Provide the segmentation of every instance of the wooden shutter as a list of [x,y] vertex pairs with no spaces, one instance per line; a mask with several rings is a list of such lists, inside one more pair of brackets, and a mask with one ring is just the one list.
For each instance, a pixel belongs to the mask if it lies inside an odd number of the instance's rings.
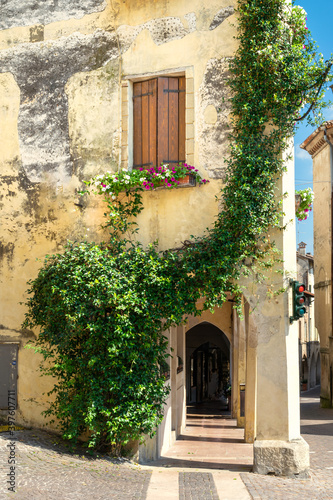
[[185,161],[185,77],[177,78],[161,78],[158,79],[158,149],[157,162],[159,166],[162,163],[176,163]]
[[133,104],[134,148],[133,154],[134,168],[155,166],[157,161],[157,78],[149,81],[134,83],[133,90]]
[[162,163],[169,163],[173,164],[185,161],[185,77],[163,77],[156,79],[135,83],[133,87],[134,112],[134,152],[133,156],[134,168],[154,166],[158,166]]

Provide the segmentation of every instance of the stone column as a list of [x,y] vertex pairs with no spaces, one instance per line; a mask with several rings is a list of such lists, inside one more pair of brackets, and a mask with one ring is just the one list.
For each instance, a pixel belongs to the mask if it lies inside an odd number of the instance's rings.
[[253,325],[252,318],[249,314],[249,304],[245,302],[244,310],[246,335],[246,377],[245,400],[245,442],[249,443],[253,443],[255,439],[256,429],[256,405],[257,395],[256,391],[257,377],[257,337],[255,329]]
[[[237,427],[244,427],[245,423],[245,407],[242,407],[242,397],[246,397],[244,393],[246,386],[245,381],[246,383],[246,338],[245,323],[244,319],[240,320],[237,316],[238,326],[238,364],[237,368],[238,372],[238,384],[237,388],[239,404],[237,410]],[[243,304],[243,315],[245,314]]]
[[[257,302],[253,304],[254,308],[253,317],[257,330],[257,419],[256,440],[254,444],[254,472],[265,474],[271,473],[278,475],[307,477],[309,468],[309,451],[307,443],[300,436],[299,374],[298,365],[298,326],[296,321],[291,325],[289,320],[291,305],[291,289],[289,285],[289,275],[296,277],[296,252],[295,229],[294,224],[290,220],[294,218],[294,173],[293,162],[289,161],[288,171],[284,173],[279,186],[281,193],[288,192],[288,197],[283,199],[283,205],[285,230],[277,232],[272,236],[281,252],[283,263],[278,263],[279,269],[283,266],[284,276],[274,273],[267,278],[266,287],[260,286],[257,290]],[[287,286],[287,291],[269,300],[267,296],[267,289],[273,281],[277,287]]]
[[171,444],[176,440],[177,418],[177,327],[170,328],[170,346],[171,350],[170,367],[170,373],[171,395]]
[[238,389],[239,385],[239,374],[238,370],[239,356],[239,322],[238,317],[234,309],[232,313],[233,323],[232,352],[232,371],[231,384],[232,392],[231,396],[232,400],[231,407],[231,412],[232,418],[237,419],[239,404],[239,393]]
[[177,326],[177,354],[181,357],[183,364],[183,370],[177,376],[177,424],[176,431],[177,437],[185,430],[186,424],[186,390],[185,386],[186,376],[186,362],[185,333],[185,325]]

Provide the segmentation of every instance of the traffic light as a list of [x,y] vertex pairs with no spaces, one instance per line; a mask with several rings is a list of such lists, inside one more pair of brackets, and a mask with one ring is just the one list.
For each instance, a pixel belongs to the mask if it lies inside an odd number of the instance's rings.
[[292,291],[293,312],[293,316],[290,317],[290,323],[303,317],[306,312],[305,301],[305,286],[304,284],[294,280],[291,281]]

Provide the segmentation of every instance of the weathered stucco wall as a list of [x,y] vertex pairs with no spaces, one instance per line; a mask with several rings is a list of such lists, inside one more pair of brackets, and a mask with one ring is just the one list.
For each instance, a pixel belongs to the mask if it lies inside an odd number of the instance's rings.
[[1,12],[0,29],[7,29],[20,26],[30,26],[34,24],[47,24],[55,21],[66,20],[72,18],[79,18],[90,13],[105,9],[105,0],[86,0],[83,2],[80,0],[72,0],[70,3],[65,0],[41,0],[37,1],[33,0],[28,0],[23,3],[17,0],[5,0],[1,6]]
[[37,367],[40,359],[30,350],[23,349],[26,342],[38,333],[21,330],[25,309],[20,302],[25,300],[28,279],[35,277],[45,254],[62,251],[67,240],[103,240],[106,236],[100,228],[104,206],[94,196],[86,197],[82,207],[78,206],[77,191],[82,188],[82,181],[102,172],[119,168],[124,152],[121,147],[124,130],[121,111],[121,85],[124,80],[131,82],[131,75],[141,76],[179,71],[192,73],[192,104],[187,114],[192,116],[191,127],[188,131],[187,158],[212,182],[205,187],[146,193],[145,208],[140,219],[140,237],[145,244],[159,237],[161,248],[178,245],[191,234],[202,234],[211,223],[218,209],[215,196],[222,184],[224,175],[224,157],[227,153],[228,107],[221,102],[226,95],[227,62],[235,50],[234,29],[230,23],[234,14],[235,0],[194,1],[190,2],[173,0],[148,2],[86,0],[78,2],[20,2],[9,0],[2,7],[0,26],[0,199],[2,214],[0,234],[1,300],[1,342],[20,342],[18,365],[18,421],[32,425],[42,425],[44,421],[40,414],[47,398],[41,394],[49,386],[46,378],[40,379]]

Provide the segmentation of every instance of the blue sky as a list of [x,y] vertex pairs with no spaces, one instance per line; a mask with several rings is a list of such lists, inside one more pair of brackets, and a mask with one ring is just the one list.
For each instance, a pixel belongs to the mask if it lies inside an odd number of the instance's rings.
[[[333,14],[333,0],[301,0],[295,3],[303,7],[307,13],[307,25],[312,34],[313,39],[316,41],[320,52],[323,53],[325,59],[328,59],[333,51],[333,38],[332,34]],[[313,188],[312,177],[312,159],[308,153],[300,149],[299,145],[311,134],[314,128],[302,124],[297,131],[295,137],[295,183],[296,189],[302,189],[309,186]],[[296,229],[297,243],[304,241],[308,245],[305,251],[313,253],[313,219],[312,212],[306,221],[296,223]],[[325,109],[325,119],[329,120],[333,119],[333,107]],[[333,101],[333,95],[331,89],[327,93],[327,98]]]

